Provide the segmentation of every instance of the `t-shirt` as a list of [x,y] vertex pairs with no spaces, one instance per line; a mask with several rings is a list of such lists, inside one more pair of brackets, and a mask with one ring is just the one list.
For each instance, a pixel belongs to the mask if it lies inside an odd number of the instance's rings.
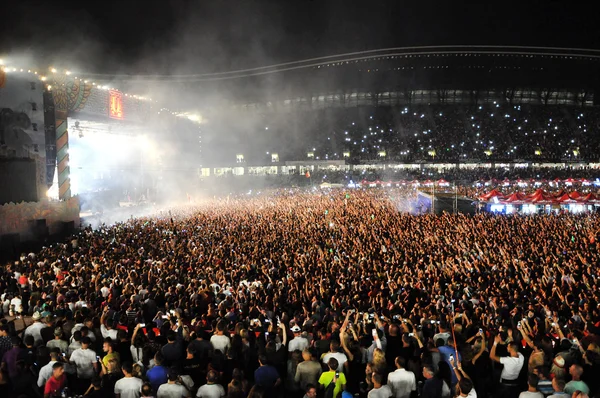
[[288,352],[292,352],[297,350],[302,351],[309,346],[309,343],[307,339],[303,337],[299,336],[294,338],[289,342],[288,347]]
[[96,353],[89,349],[80,349],[75,350],[71,355],[70,360],[71,363],[74,363],[77,369],[77,374],[78,378],[87,379],[91,379],[94,375],[94,368],[93,364],[97,362]]
[[44,395],[48,394],[52,396],[58,395],[62,391],[66,384],[66,375],[63,374],[57,379],[53,376],[49,378],[45,385],[44,391]]
[[216,350],[220,350],[222,353],[226,353],[228,349],[230,346],[230,339],[228,336],[222,335],[213,335],[210,340],[211,344],[212,344],[214,349]]
[[314,361],[305,361],[298,364],[296,371],[295,378],[296,383],[299,383],[301,390],[305,391],[307,384],[317,384],[319,376],[322,372],[322,367],[318,362]]
[[389,398],[393,396],[392,392],[388,385],[383,385],[379,388],[373,388],[368,394],[368,398]]
[[102,362],[104,365],[104,366],[108,368],[109,364],[109,362],[111,359],[115,359],[117,362],[117,366],[120,366],[120,356],[118,352],[113,352],[106,355],[102,358]]
[[147,371],[146,376],[154,391],[157,391],[160,385],[167,383],[168,378],[167,375],[167,369],[160,365],[153,367]]
[[520,393],[519,398],[544,398],[544,396],[541,392],[537,391],[535,392],[525,391]]
[[279,375],[275,367],[268,365],[260,366],[255,372],[255,383],[265,388],[265,389],[269,389],[273,388],[276,382],[279,377]]
[[588,386],[585,382],[572,380],[565,385],[564,392],[569,394],[572,395],[575,391],[580,391],[585,394],[589,394],[590,391]]
[[517,357],[500,357],[500,363],[504,365],[501,375],[501,379],[506,381],[507,380],[512,381],[518,379],[519,375],[524,363],[524,357],[520,352]]
[[157,392],[157,398],[181,398],[190,395],[187,389],[183,386],[179,384],[173,383],[174,384],[168,383],[160,386]]
[[[319,379],[319,384],[326,388],[333,380],[335,376],[335,372],[333,371],[323,372]],[[340,373],[336,383],[333,393],[333,398],[337,398],[342,390],[342,386],[346,384],[346,378],[344,373]]]
[[217,384],[205,384],[199,388],[197,392],[196,397],[203,398],[220,398],[225,396],[225,390],[221,385]]
[[134,377],[124,377],[115,383],[114,394],[120,394],[120,398],[139,398],[141,394],[141,388],[143,384],[142,380],[138,378]]
[[405,369],[397,369],[397,370],[388,374],[388,381],[387,383],[390,387],[393,393],[396,398],[406,398],[410,397],[412,391],[416,391],[416,378],[414,373]]

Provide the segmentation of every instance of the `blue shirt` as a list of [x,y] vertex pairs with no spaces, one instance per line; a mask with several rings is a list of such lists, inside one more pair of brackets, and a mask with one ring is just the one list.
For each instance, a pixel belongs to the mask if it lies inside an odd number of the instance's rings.
[[155,392],[157,391],[160,385],[167,383],[168,380],[167,375],[167,369],[161,365],[157,365],[147,371],[146,375],[150,384]]
[[[443,360],[450,366],[451,370],[451,376],[452,376],[451,380],[453,385],[455,385],[458,381],[456,374],[452,369],[452,364],[451,364],[449,359],[451,355],[456,357],[456,352],[455,348],[450,346],[444,345],[445,346],[440,346],[438,349],[441,355],[442,360]],[[458,355],[458,360],[461,360],[461,356],[459,352]],[[455,358],[455,363],[456,365],[457,358]]]
[[263,387],[268,390],[272,389],[275,385],[278,378],[279,380],[279,375],[275,367],[268,365],[264,366],[260,366],[255,372],[255,384],[259,385]]

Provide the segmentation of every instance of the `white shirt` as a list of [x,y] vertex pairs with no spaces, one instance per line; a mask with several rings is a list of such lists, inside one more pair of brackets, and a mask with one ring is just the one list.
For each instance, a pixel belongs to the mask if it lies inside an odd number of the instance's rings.
[[47,381],[52,375],[52,366],[58,361],[50,361],[47,365],[43,366],[40,370],[37,382],[38,387],[43,388],[45,385]]
[[35,345],[38,345],[43,343],[43,339],[41,335],[41,329],[42,329],[48,326],[38,321],[36,321],[25,330],[25,332],[24,336],[26,337],[29,335],[33,336]]
[[10,301],[10,305],[13,306],[14,306],[14,311],[20,313],[22,312],[22,301],[20,298],[16,297]]
[[379,388],[375,389],[375,388],[368,392],[368,398],[389,398],[393,396],[393,394],[389,386],[387,385],[383,385]]
[[95,373],[93,364],[97,362],[96,354],[93,350],[89,349],[85,349],[79,348],[72,353],[70,357],[70,362],[75,364],[77,368],[77,377],[85,379],[91,379]]
[[74,341],[69,345],[68,349],[67,356],[71,357],[72,353],[76,350],[81,348],[81,344],[78,342]]
[[525,391],[520,393],[519,398],[544,398],[544,395],[540,392],[535,392]]
[[343,366],[347,361],[347,357],[346,355],[342,353],[337,352],[335,353],[328,353],[323,357],[322,362],[325,364],[327,364],[330,358],[335,358],[338,362],[338,367],[337,371],[339,372],[343,372]]
[[54,339],[55,340],[50,340],[46,345],[47,347],[51,349],[56,347],[60,349],[61,353],[67,353],[69,345],[68,345],[67,341]]
[[466,398],[477,398],[477,394],[475,389],[476,388],[472,387],[470,392],[467,394]]
[[211,344],[212,344],[214,349],[216,350],[220,350],[222,353],[226,353],[228,348],[230,347],[230,339],[228,336],[224,335],[213,335],[210,339]]
[[179,384],[173,384],[167,383],[159,386],[157,393],[157,398],[176,398],[189,397],[190,394],[187,389],[183,386]]
[[199,388],[197,392],[196,397],[201,398],[220,398],[225,396],[225,390],[221,385],[217,384],[205,384]]
[[116,382],[115,385],[114,393],[120,395],[120,398],[139,398],[141,395],[141,388],[143,384],[142,380],[138,378],[134,377],[124,377]]
[[387,383],[390,387],[393,393],[396,398],[408,398],[412,391],[416,391],[416,378],[414,373],[405,369],[398,369],[388,374],[388,379]]
[[504,365],[501,375],[501,380],[514,380],[518,379],[519,375],[524,363],[524,356],[520,353],[518,353],[518,357],[500,357],[500,363]]
[[113,329],[108,330],[104,324],[101,324],[101,328],[100,326],[102,337],[105,339],[109,337],[114,341],[117,341],[117,337],[118,331],[119,330]]
[[288,351],[291,352],[298,350],[302,351],[309,346],[309,343],[307,339],[303,337],[299,336],[297,337],[296,337],[290,341],[288,347]]

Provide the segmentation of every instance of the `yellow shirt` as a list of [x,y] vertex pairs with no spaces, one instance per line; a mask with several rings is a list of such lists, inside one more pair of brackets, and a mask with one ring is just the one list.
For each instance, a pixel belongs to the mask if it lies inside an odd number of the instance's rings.
[[[336,371],[329,371],[321,374],[319,380],[319,384],[326,388],[333,380],[335,376]],[[333,394],[333,398],[337,398],[346,383],[346,379],[344,373],[340,372],[334,390]]]
[[117,362],[117,367],[120,368],[120,358],[119,353],[115,352],[108,354],[102,358],[102,362],[107,369],[108,369],[109,365],[109,361],[114,358]]

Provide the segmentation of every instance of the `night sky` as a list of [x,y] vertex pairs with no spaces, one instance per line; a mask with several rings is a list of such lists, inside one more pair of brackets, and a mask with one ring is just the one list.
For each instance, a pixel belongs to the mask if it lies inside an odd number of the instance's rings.
[[21,1],[3,4],[3,19],[0,25],[0,56],[26,55],[37,62],[67,67],[73,65],[87,72],[141,74],[175,74],[213,72],[245,68],[344,52],[399,46],[458,44],[527,45],[590,48],[600,49],[600,26],[597,22],[597,13],[571,2],[546,1],[496,2],[480,1],[468,6],[455,1],[302,1],[280,0],[250,1],[194,1],[190,0],[73,2],[59,0],[47,1]]

